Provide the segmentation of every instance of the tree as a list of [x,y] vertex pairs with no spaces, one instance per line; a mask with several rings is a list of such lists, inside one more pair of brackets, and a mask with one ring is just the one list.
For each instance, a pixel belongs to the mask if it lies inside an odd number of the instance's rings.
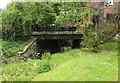
[[43,28],[50,26],[52,23],[53,25],[54,19],[55,21],[55,16],[53,12],[52,13],[52,9],[51,6],[50,8],[48,4],[43,2],[39,3],[35,2],[31,3],[27,2],[19,3],[21,2],[13,2],[7,5],[7,10],[5,11],[3,11],[2,16],[3,16],[2,21],[2,29],[3,39],[9,40],[18,38],[23,39],[25,37],[31,37],[31,29],[36,28],[34,27]]
[[[103,20],[104,14],[104,2],[102,2],[98,5],[100,5],[98,9],[93,7],[92,7],[88,9],[87,4],[89,3],[85,2],[45,2],[25,2],[21,3],[17,2],[11,2],[7,7],[7,11],[3,11],[2,16],[3,14],[2,22],[3,38],[10,39],[14,39],[20,37],[24,37],[22,38],[26,37],[24,36],[31,37],[31,29],[38,28],[45,28],[49,27],[53,24],[59,24],[59,25],[65,28],[73,27],[77,27],[77,30],[79,29],[79,31],[76,31],[77,32],[80,34],[84,34],[84,40],[83,42],[85,46],[91,46],[95,47],[101,44],[106,42],[108,40],[113,37],[119,32],[116,17],[114,17],[112,21],[115,21],[111,23],[105,23],[105,25]],[[96,14],[99,15],[99,21],[98,26],[93,27],[93,23],[91,22],[86,23],[88,24],[83,23],[88,20],[91,16],[91,14],[96,15]],[[85,29],[85,32],[80,31],[80,27]],[[58,28],[57,26],[56,28]]]
[[[60,24],[62,24],[64,28],[65,27],[69,27],[67,26],[72,27],[70,26],[81,27],[79,26],[83,24],[82,21],[77,21],[79,20],[86,19],[87,21],[88,14],[92,11],[87,10],[89,11],[84,11],[84,6],[87,4],[84,2],[85,3],[81,2],[77,3],[79,2],[62,2],[58,4],[62,5],[59,7],[60,13],[60,14],[56,16],[56,18],[55,23]],[[66,22],[69,22],[67,24],[63,24]]]
[[104,25],[104,2],[100,2],[99,6],[99,10],[97,11],[99,11],[98,16],[99,18],[98,22],[99,20],[98,25],[98,33],[101,37],[102,35],[102,28]]
[[[119,29],[119,25],[118,27],[119,22],[119,18],[120,20],[118,13],[117,15],[113,15],[115,16],[111,18],[113,19],[109,20],[109,22],[104,23],[104,10],[110,6],[107,6],[106,4],[106,8],[104,7],[105,3],[104,1],[100,2],[99,6],[100,4],[100,6],[97,7],[99,8],[90,7],[95,10],[95,13],[96,11],[99,17],[98,26],[96,26],[96,30],[95,33],[93,29],[92,32],[90,29],[89,32],[87,34],[89,33],[89,36],[88,38],[93,38],[93,41],[89,39],[90,40],[86,40],[91,42],[89,43],[93,44],[90,46],[96,47],[104,43],[115,36],[117,35],[115,34],[118,34],[120,30]],[[91,34],[90,32],[94,33],[95,34]],[[90,27],[89,25],[88,27]],[[96,32],[97,31],[99,32]]]

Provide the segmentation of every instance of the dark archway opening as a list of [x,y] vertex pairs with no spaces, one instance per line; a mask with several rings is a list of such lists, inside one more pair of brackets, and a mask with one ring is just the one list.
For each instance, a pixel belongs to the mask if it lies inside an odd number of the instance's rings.
[[62,52],[66,49],[63,48],[67,47],[65,48],[69,47],[70,48],[71,47],[73,49],[82,47],[81,46],[80,44],[82,40],[80,39],[72,39],[74,40],[70,39],[72,40],[60,39],[44,39],[46,40],[42,39],[37,39],[37,52],[40,54],[37,56],[42,57],[43,56],[45,52],[50,52],[52,54]]

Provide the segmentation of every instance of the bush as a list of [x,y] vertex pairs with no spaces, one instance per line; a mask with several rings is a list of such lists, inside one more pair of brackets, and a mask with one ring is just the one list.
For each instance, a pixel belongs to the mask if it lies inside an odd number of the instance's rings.
[[[86,47],[95,47],[107,42],[107,41],[111,42],[109,41],[114,41],[114,40],[117,41],[114,39],[112,39],[118,32],[118,25],[117,27],[116,23],[106,23],[108,22],[104,23],[104,25],[100,31],[98,28],[98,26],[93,26],[93,23],[89,22],[90,23],[86,24],[85,29],[85,33],[83,38],[82,45]],[[100,36],[99,31],[103,32],[102,33]],[[110,40],[111,38],[112,40]]]
[[101,47],[101,50],[108,50],[106,51],[118,50],[118,42],[120,41],[114,38],[111,39],[104,44],[99,46],[100,49]]
[[16,56],[18,51],[23,51],[24,46],[27,45],[30,40],[24,41],[18,40],[20,41],[5,41],[1,39],[0,40],[2,44],[2,51],[4,56],[7,57]]
[[42,59],[50,60],[51,58],[51,54],[47,52],[46,54],[45,52],[43,57],[42,55]]
[[41,73],[49,71],[51,68],[50,69],[51,64],[50,66],[49,61],[45,60],[46,61],[43,61],[39,63],[38,64],[38,70],[37,68],[38,73]]
[[96,53],[104,51],[107,51],[118,50],[118,46],[119,40],[118,40],[114,38],[113,38],[109,40],[104,44],[102,44],[97,47],[92,48],[92,52],[96,52]]

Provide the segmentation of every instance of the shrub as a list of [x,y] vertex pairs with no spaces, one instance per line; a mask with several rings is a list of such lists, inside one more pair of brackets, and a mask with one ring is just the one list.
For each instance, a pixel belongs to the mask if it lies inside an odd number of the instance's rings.
[[51,64],[50,66],[49,61],[45,60],[46,61],[40,61],[42,62],[38,63],[38,70],[37,68],[38,73],[41,73],[49,71],[51,68],[50,69]]
[[104,44],[100,45],[97,47],[92,48],[92,52],[96,52],[96,53],[104,51],[107,51],[118,50],[118,42],[120,41],[114,38],[113,38],[109,40]]
[[51,54],[47,52],[48,53],[44,53],[44,57],[43,55],[42,59],[46,59],[50,60],[51,58]]
[[2,50],[3,54],[5,57],[16,56],[18,51],[23,51],[24,45],[25,47],[26,43],[27,45],[30,40],[26,41],[18,40],[20,41],[5,41],[1,39],[0,40],[2,44]]

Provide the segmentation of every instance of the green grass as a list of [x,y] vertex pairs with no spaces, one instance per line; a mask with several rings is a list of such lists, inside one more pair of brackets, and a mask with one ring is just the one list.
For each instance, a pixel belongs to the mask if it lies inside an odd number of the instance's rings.
[[[44,73],[40,74],[35,77],[34,77],[33,81],[39,81],[37,80],[42,81],[98,81],[96,80],[103,81],[117,81],[118,79],[118,75],[117,77],[118,73],[117,56],[116,57],[117,53],[116,52],[112,52],[100,54],[91,54],[93,53],[88,54],[79,52],[75,55],[78,57],[74,57],[74,58],[70,56],[69,59],[70,60],[65,60],[66,59],[68,59],[68,57],[64,58],[65,59],[63,60],[59,59],[61,60],[60,64],[58,61],[54,61],[54,62],[58,62],[53,68],[52,70],[46,73]],[[53,62],[52,60],[51,62]]]
[[4,80],[11,81],[118,81],[118,43],[119,41],[112,39],[105,44],[101,45],[96,53],[90,49],[87,48],[70,50],[66,51],[63,53],[59,53],[51,55],[48,53],[46,53],[46,56],[41,60],[31,60],[26,62],[22,61],[18,63],[12,63],[4,65],[2,69],[3,71],[1,75],[1,80],[6,81]]

